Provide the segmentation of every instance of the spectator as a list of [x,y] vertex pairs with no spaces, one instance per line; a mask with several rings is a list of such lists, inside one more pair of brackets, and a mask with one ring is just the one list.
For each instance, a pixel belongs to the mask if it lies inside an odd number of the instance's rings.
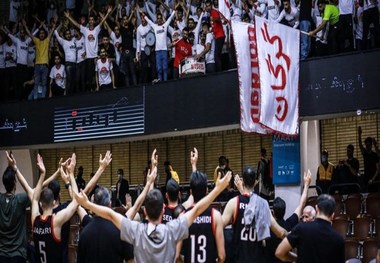
[[174,66],[173,64],[174,71],[173,78],[175,79],[179,79],[180,74],[179,69],[180,62],[184,59],[190,56],[192,56],[192,45],[190,44],[188,39],[189,31],[188,27],[184,27],[182,31],[182,38],[178,41],[174,43],[175,47],[175,53]]
[[49,92],[49,98],[53,97],[58,96],[66,95],[66,86],[67,88],[66,81],[66,71],[65,66],[61,64],[61,58],[57,55],[56,54],[54,58],[55,64],[51,69],[49,77],[50,77]]
[[[309,32],[311,29],[312,21],[313,23],[312,16],[312,0],[301,0],[300,2],[299,19],[300,23],[299,25],[299,29],[304,32]],[[309,36],[305,34],[301,34],[301,45],[300,47],[301,51],[300,55],[300,59],[303,60],[307,59],[310,53],[311,47],[311,40]]]
[[291,0],[283,0],[284,9],[283,9],[278,17],[275,21],[279,23],[280,22],[282,22],[284,24],[294,28],[297,28],[299,24],[299,15],[298,11],[296,7],[291,6],[290,1]]
[[205,10],[209,13],[210,17],[210,21],[212,25],[212,31],[214,35],[215,43],[215,50],[214,57],[215,61],[216,69],[217,72],[222,70],[222,51],[225,40],[225,34],[223,29],[222,20],[219,11],[215,8],[213,8],[210,0],[205,1]]
[[134,62],[136,50],[133,45],[133,37],[135,28],[131,21],[133,13],[129,18],[127,16],[123,16],[122,21],[120,25],[120,31],[122,39],[121,46],[122,51],[121,52],[120,70],[125,76],[125,86],[129,88],[132,79],[132,85],[137,85],[137,79],[135,65],[135,60]]
[[79,28],[74,27],[74,32],[75,37],[76,55],[76,82],[75,80],[76,86],[76,90],[77,92],[81,92],[85,91],[86,87],[86,78],[85,80],[86,74],[85,76],[86,70],[86,61],[85,40],[82,33],[80,32]]
[[354,5],[354,1],[352,0],[340,0],[338,5],[339,9],[339,19],[341,39],[339,39],[340,43],[340,50],[343,51],[352,51],[354,46],[354,38],[353,34],[354,30],[353,25]]
[[[317,214],[315,221],[304,224],[297,225],[287,237],[281,242],[276,251],[276,257],[284,261],[311,262],[338,263],[345,263],[344,242],[343,238],[332,228],[332,220],[334,216],[335,204],[335,200],[329,195],[324,194],[318,197],[316,206]],[[290,251],[294,248],[297,248],[297,254]]]
[[[259,176],[259,193],[261,197],[269,201],[269,200],[274,193],[274,185],[273,185],[271,172],[270,165],[270,161],[267,157],[266,149],[262,147],[261,152],[261,157],[257,167]],[[284,7],[286,4],[286,2],[284,2]]]
[[368,42],[368,37],[370,30],[370,25],[373,24],[373,38],[374,36],[375,47],[379,47],[380,45],[380,35],[379,14],[379,10],[376,4],[377,4],[378,1],[370,0],[364,0],[363,11],[363,49],[367,49],[371,46]]
[[[141,17],[141,24],[138,26],[136,36],[136,48],[137,50],[136,55],[136,59],[140,64],[141,68],[141,72],[139,78],[139,83],[148,83],[148,75],[149,63],[151,66],[152,79],[155,79],[156,74],[155,57],[155,53],[153,48],[147,46],[146,41],[146,37],[148,33],[152,30],[150,24],[149,26],[145,18],[146,17]],[[147,52],[144,50],[147,49]]]
[[316,210],[315,212],[315,208],[309,205],[304,208],[302,213],[301,220],[303,222],[311,222],[315,220]]
[[[5,61],[4,44],[4,36],[0,31],[0,77],[1,79],[5,79]],[[7,94],[7,90],[5,89],[4,88],[1,92],[1,96],[0,101],[6,101],[8,96]]]
[[96,65],[95,70],[97,72],[96,77],[96,91],[100,91],[100,87],[102,90],[109,89],[115,89],[115,80],[113,70],[113,66],[112,62],[108,59],[106,50],[102,47],[100,50],[100,58],[96,61]]
[[[339,163],[336,168],[333,179],[334,184],[341,184],[354,183],[358,184],[359,182],[358,178],[359,168],[359,162],[354,156],[354,147],[351,143],[350,145],[348,145],[346,149],[347,155],[347,159],[339,161]],[[346,186],[342,188],[341,187],[339,188],[341,194],[348,194],[352,192],[355,192],[356,189],[348,186]]]
[[339,51],[339,39],[340,35],[339,14],[339,9],[332,3],[327,3],[323,0],[319,0],[318,5],[321,5],[320,12],[323,13],[323,17],[322,22],[315,30],[309,31],[309,36],[314,36],[320,31],[326,28],[328,22],[329,25],[329,29],[328,33],[327,38],[328,51],[330,55],[335,54]]
[[177,173],[173,168],[170,162],[171,161],[165,161],[164,164],[166,176],[166,183],[171,179],[175,180],[179,185],[179,181],[180,183],[179,177]]
[[16,70],[17,64],[16,65],[17,58],[17,54],[16,47],[12,40],[13,39],[8,38],[7,39],[3,46],[4,50],[5,64],[5,75],[8,77],[5,80],[4,87],[6,90],[7,95],[6,98],[11,99],[15,99],[16,97],[16,93],[19,88],[17,86],[17,74]]
[[[47,35],[44,29],[39,28],[39,37],[34,37],[30,32],[26,24],[24,19],[23,24],[25,29],[27,33],[34,43],[36,47],[35,71],[34,74],[34,87],[32,92],[27,99],[31,100],[33,99],[35,100],[40,97],[44,98],[46,95],[46,89],[48,73],[49,53],[48,55],[49,50],[50,40],[53,33],[53,30]],[[41,87],[41,89],[38,88]]]
[[109,6],[106,14],[97,26],[95,26],[95,17],[91,15],[89,16],[88,27],[83,26],[78,23],[71,17],[69,12],[67,10],[64,14],[66,18],[68,18],[71,23],[78,28],[79,28],[84,37],[84,41],[86,53],[86,69],[85,73],[86,85],[86,90],[94,90],[93,79],[94,79],[95,65],[94,61],[98,54],[98,36],[101,30],[101,26],[106,20],[111,13],[113,7]]
[[364,161],[364,174],[362,178],[363,182],[362,183],[363,191],[368,191],[368,184],[371,184],[377,176],[379,172],[380,168],[379,157],[377,153],[372,150],[373,144],[374,139],[370,137],[367,137],[364,142],[365,145],[363,147],[362,138],[362,129],[360,125],[358,128],[358,141],[359,145]]
[[[23,89],[23,83],[29,79],[27,66],[28,54],[28,49],[29,45],[32,41],[30,37],[27,36],[24,28],[20,22],[19,37],[15,37],[7,28],[3,28],[7,33],[8,36],[13,42],[16,46],[17,66],[17,76],[16,80],[17,84],[15,88],[15,97],[18,99],[22,99],[27,97],[27,95]],[[9,75],[6,76],[10,77]]]
[[54,32],[56,38],[63,49],[65,54],[65,61],[66,79],[65,92],[66,94],[70,94],[75,93],[75,78],[77,55],[76,38],[72,37],[71,32],[69,28],[64,29],[64,38],[61,37],[58,32],[60,30],[61,26],[61,24]]
[[155,43],[156,63],[157,72],[159,81],[167,81],[168,65],[167,42],[166,38],[168,26],[175,15],[177,11],[173,11],[169,18],[164,22],[162,14],[157,14],[157,24],[155,24],[143,13],[141,13],[141,17],[144,17],[149,25],[151,26],[155,34],[156,39]]
[[126,199],[125,197],[128,192],[129,194],[129,184],[127,180],[125,179],[124,178],[124,174],[123,169],[118,169],[117,173],[117,177],[118,179],[116,183],[116,197],[115,206],[119,206],[126,205]]
[[113,64],[115,77],[115,87],[119,87],[123,86],[121,77],[120,66],[121,51],[122,37],[120,31],[120,27],[116,25],[112,31],[111,27],[107,24],[106,24],[110,38],[110,42],[112,45],[114,49],[115,55],[115,60]]
[[323,193],[328,193],[328,190],[331,184],[332,178],[334,171],[334,165],[328,161],[328,152],[327,150],[323,150],[321,156],[321,163],[318,168],[317,173],[317,177],[316,184],[321,188]]
[[363,4],[364,0],[360,0],[356,3],[354,19],[355,33],[355,37],[356,49],[360,51],[361,50],[363,50]]

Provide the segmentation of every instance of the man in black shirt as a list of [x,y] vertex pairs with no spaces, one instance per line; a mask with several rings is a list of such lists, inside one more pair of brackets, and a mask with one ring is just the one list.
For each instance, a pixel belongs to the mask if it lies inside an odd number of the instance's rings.
[[[286,238],[281,242],[276,251],[276,256],[281,260],[301,263],[305,262],[306,263],[345,263],[344,239],[332,228],[332,220],[334,216],[335,206],[335,202],[334,198],[327,194],[323,194],[318,197],[316,206],[317,214],[315,221],[307,223],[298,224]],[[290,251],[294,248],[297,248],[297,254]]]
[[123,16],[122,21],[120,25],[120,33],[122,37],[121,48],[120,73],[121,71],[125,76],[125,84],[127,88],[130,84],[130,76],[132,79],[132,85],[137,85],[137,81],[135,65],[134,59],[136,50],[133,46],[133,42],[134,26],[130,21],[132,14],[129,19],[128,16]]
[[[333,177],[333,183],[336,184],[359,183],[358,177],[359,165],[359,161],[353,156],[354,150],[354,146],[351,144],[347,146],[347,158],[348,159],[339,161],[339,163],[336,168]],[[339,187],[339,192],[342,194],[348,194],[353,192],[356,191],[356,188],[348,186],[341,186],[343,187]]]
[[[128,262],[133,259],[133,246],[120,240],[120,231],[112,222],[97,216],[94,216],[90,222],[84,228],[81,233],[78,246],[78,253],[77,262],[80,263],[86,262],[90,263],[100,263],[107,262],[122,263],[124,259]],[[110,195],[107,189],[103,187],[99,187],[95,190],[94,199],[94,203],[100,205],[110,207],[111,203]]]

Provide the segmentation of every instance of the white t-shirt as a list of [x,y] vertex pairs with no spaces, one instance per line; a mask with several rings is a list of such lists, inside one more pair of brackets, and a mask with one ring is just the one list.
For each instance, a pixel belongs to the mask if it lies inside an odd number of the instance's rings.
[[214,57],[215,47],[215,41],[212,33],[207,33],[206,38],[206,42],[204,43],[211,43],[211,48],[205,55],[205,62],[206,64],[215,63]]
[[65,89],[65,80],[66,78],[65,67],[62,63],[58,69],[56,65],[54,65],[51,69],[49,77],[54,80],[55,84],[60,87],[60,88]]
[[85,60],[86,56],[84,55],[86,51],[85,48],[85,41],[83,36],[79,39],[75,39],[76,51],[77,53],[76,58],[76,62],[77,64]]
[[67,40],[60,37],[56,29],[54,32],[54,33],[57,39],[57,40],[62,47],[64,51],[65,55],[65,61],[67,62],[71,62],[75,63],[76,61],[76,55],[77,51],[76,47],[75,38],[70,39],[72,40]]
[[136,40],[137,42],[136,47],[136,51],[139,52],[144,51],[145,45],[146,47],[146,42],[145,38],[148,32],[152,30],[150,25],[142,26],[144,25],[140,24],[137,29],[136,36]]
[[109,61],[109,59],[105,59],[107,60],[103,63],[101,59],[99,59],[96,61],[96,65],[95,70],[97,72],[99,81],[99,86],[104,85],[106,85],[112,83],[111,72],[111,71],[113,68],[112,62]]
[[267,0],[268,18],[268,20],[273,21],[275,21],[278,17],[280,13],[281,2],[282,2],[281,0],[277,1],[279,2],[277,6],[274,0]]
[[354,8],[354,1],[352,0],[339,0],[339,11],[340,15],[351,14],[353,14]]
[[363,7],[361,7],[359,6],[357,10],[357,18],[358,22],[359,23],[355,24],[355,39],[363,40],[363,21],[362,17],[363,11]]
[[171,15],[164,24],[160,25],[154,23],[146,16],[145,18],[148,23],[152,28],[155,34],[156,38],[155,46],[155,50],[158,51],[167,50],[167,33],[168,27],[171,21],[175,14],[175,11],[173,11]]
[[[6,42],[4,45],[5,67],[7,68],[12,67],[16,67],[17,56],[16,47],[13,43],[9,46]],[[11,55],[11,59],[7,59],[7,54],[9,54]]]
[[296,7],[291,6],[291,10],[290,13],[288,13],[283,9],[280,14],[276,21],[277,22],[279,23],[284,17],[288,24],[294,28],[297,28],[299,24],[299,15],[298,11]]
[[34,62],[36,54],[35,51],[35,46],[29,46],[28,49],[27,62],[27,66],[30,67],[34,67]]
[[98,25],[92,30],[91,30],[88,28],[81,25],[80,26],[80,32],[83,34],[85,41],[86,58],[96,58],[98,53],[98,36],[101,29],[100,25]]
[[28,49],[31,39],[28,37],[26,37],[24,41],[10,34],[8,34],[8,35],[16,46],[17,58],[17,63],[23,65],[27,65]]

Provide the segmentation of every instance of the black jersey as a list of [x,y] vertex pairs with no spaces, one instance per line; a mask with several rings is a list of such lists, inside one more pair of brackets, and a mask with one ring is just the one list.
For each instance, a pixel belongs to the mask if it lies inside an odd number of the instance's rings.
[[[189,229],[189,237],[183,241],[184,262],[189,263],[200,263],[209,262],[215,263],[217,258],[217,249],[215,239],[213,224],[213,213],[216,210],[210,207],[201,214],[201,215],[196,218],[192,224]],[[190,207],[187,211],[191,209]]]
[[258,263],[265,262],[265,251],[262,242],[257,242],[257,232],[253,225],[249,228],[245,228],[244,221],[244,212],[246,207],[249,202],[249,196],[243,195],[239,195],[236,199],[237,205],[236,203],[237,211],[236,216],[234,220],[232,228],[233,228],[232,251],[232,256],[233,262],[240,263],[251,262]]
[[174,211],[176,207],[174,206],[165,205],[164,212],[162,219],[162,223],[165,224],[173,220],[174,218],[173,213],[174,215]]
[[36,252],[36,262],[45,263],[55,262],[59,263],[62,262],[62,247],[61,240],[56,237],[54,232],[53,223],[55,218],[51,215],[44,219],[39,214],[36,218],[33,224],[33,238],[35,246]]

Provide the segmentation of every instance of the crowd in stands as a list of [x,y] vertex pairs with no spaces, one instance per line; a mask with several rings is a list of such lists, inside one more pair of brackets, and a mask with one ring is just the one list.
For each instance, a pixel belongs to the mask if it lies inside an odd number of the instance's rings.
[[[192,74],[216,72],[236,67],[236,60],[230,22],[232,20],[253,23],[254,16],[260,16],[301,30],[301,59],[341,52],[379,47],[380,42],[379,17],[379,3],[375,0],[346,0],[326,2],[326,0],[230,0],[230,20],[227,20],[218,10],[218,0],[192,1],[177,0],[155,1],[144,0],[132,1],[128,0],[112,1],[89,0],[86,4],[84,1],[65,1],[63,7],[57,0],[43,1],[36,0],[32,1],[10,0],[9,22],[2,25],[0,35],[0,77],[3,81],[1,100],[25,99],[34,100],[40,98],[56,96],[81,92],[132,86],[142,83],[164,81]],[[200,63],[193,72],[184,70],[186,63]]]

